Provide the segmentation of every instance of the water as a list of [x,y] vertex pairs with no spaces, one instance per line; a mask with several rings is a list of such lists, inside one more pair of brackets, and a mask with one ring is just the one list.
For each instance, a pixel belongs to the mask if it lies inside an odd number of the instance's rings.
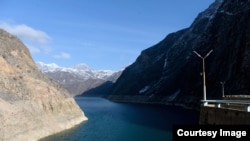
[[74,99],[84,111],[89,120],[69,130],[53,135],[41,140],[42,141],[172,141],[172,124],[198,124],[198,120],[199,116],[198,112],[188,110],[178,107],[168,106],[152,105],[138,104],[122,103],[118,103],[112,102],[102,98],[78,97]]

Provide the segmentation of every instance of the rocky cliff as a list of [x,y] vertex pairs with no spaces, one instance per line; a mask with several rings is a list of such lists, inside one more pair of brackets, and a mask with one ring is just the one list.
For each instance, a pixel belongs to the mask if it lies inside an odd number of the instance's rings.
[[225,94],[241,94],[250,95],[250,0],[217,0],[204,11],[200,13],[191,25],[191,26],[168,35],[159,43],[143,51],[133,64],[127,67],[114,85],[112,90],[108,98],[112,100],[132,102],[154,103],[173,104],[182,105],[187,107],[198,108],[199,100],[203,99],[203,86],[201,73],[202,71],[202,59],[197,56],[194,51],[198,52],[203,58],[210,50],[214,50],[205,60],[205,65],[207,89],[207,99],[220,99],[222,94],[220,82],[225,82]]
[[38,70],[35,63],[34,63],[28,50],[18,38],[0,29],[0,86],[0,140],[9,141],[30,141],[37,140],[43,137],[63,130],[72,127],[77,124],[78,124],[87,119],[84,114],[73,99],[69,96],[68,92],[57,83],[44,75]]

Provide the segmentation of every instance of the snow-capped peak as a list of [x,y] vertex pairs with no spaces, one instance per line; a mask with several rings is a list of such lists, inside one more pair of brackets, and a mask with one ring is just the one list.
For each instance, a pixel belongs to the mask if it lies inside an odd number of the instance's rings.
[[38,68],[39,69],[43,72],[52,72],[57,70],[61,68],[56,64],[54,63],[46,64],[42,62],[38,62],[36,63]]
[[109,77],[110,76],[115,73],[111,70],[97,70],[91,69],[88,65],[84,64],[79,64],[73,67],[61,67],[54,63],[46,64],[42,62],[37,62],[38,69],[39,69],[44,73],[51,73],[62,72],[66,72],[74,74],[85,79],[91,79],[89,78],[96,79],[105,79]]

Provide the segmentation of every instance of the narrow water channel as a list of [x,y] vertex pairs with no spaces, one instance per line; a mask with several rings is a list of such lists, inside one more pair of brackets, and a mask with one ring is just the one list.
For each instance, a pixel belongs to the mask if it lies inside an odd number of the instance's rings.
[[116,103],[102,98],[84,97],[76,97],[75,99],[78,104],[82,108],[89,120],[81,124],[76,127],[58,134],[53,135],[41,140],[42,141],[172,141],[172,125],[177,124],[198,124],[199,117],[199,113],[194,111],[184,109],[180,107],[169,106],[153,105],[138,104],[124,103]]

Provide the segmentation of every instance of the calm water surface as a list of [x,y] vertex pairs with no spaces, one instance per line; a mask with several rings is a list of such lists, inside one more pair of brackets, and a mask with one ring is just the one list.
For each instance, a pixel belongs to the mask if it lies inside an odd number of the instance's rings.
[[199,113],[177,107],[170,106],[150,105],[141,104],[119,103],[112,102],[108,100],[102,98],[80,97],[76,97],[75,100],[83,110],[85,114],[89,119],[89,120],[81,124],[76,127],[58,134],[53,135],[41,140],[42,141],[171,141],[172,139],[172,132],[171,132],[173,124],[198,124]]

